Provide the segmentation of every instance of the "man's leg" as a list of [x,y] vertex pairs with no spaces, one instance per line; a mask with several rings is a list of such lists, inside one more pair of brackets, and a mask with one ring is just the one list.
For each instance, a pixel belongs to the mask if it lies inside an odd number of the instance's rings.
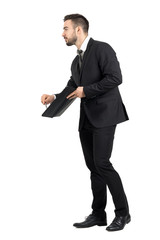
[[92,206],[93,210],[91,214],[85,219],[85,221],[79,223],[75,223],[74,226],[78,228],[86,228],[91,227],[96,225],[101,226],[105,226],[107,225],[105,209],[106,203],[106,185],[103,181],[102,177],[101,176],[97,171],[95,167],[93,156],[93,135],[91,131],[83,128],[84,129],[80,131],[80,138],[84,155],[87,167],[88,167],[91,172],[91,181],[93,196],[93,201]]
[[106,229],[106,230],[111,231],[115,231],[122,230],[125,226],[125,225],[131,221],[131,217],[129,213],[128,203],[119,174],[116,172],[111,163],[110,160],[113,144],[114,135],[116,126],[109,126],[111,127],[106,127],[102,129],[94,129],[94,142],[93,140],[94,157],[95,165],[97,170],[103,178],[104,181],[107,185],[111,193],[115,207],[115,212],[116,216],[112,222]]
[[126,196],[124,192],[123,186],[119,175],[115,170],[112,165],[110,161],[111,154],[113,145],[114,135],[116,126],[110,126],[105,128],[99,129],[94,129],[93,132],[94,132],[93,141],[94,161],[96,169],[103,179],[103,180],[107,185],[111,193],[115,207],[115,210],[116,216],[125,216],[129,214],[128,204],[127,201]]
[[92,205],[93,213],[99,216],[103,216],[105,215],[105,211],[107,196],[106,187],[106,183],[104,182],[102,177],[97,170],[95,166],[93,152],[93,133],[88,129],[83,128],[80,133],[80,138],[83,151],[87,167],[88,167],[91,172],[91,184],[93,196],[93,200]]

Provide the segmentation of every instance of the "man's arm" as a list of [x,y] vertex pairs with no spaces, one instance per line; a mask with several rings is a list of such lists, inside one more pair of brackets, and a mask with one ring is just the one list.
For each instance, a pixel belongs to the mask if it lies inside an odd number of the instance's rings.
[[[47,95],[49,94],[43,94],[41,98],[41,99],[42,104],[46,105],[44,104],[49,104],[53,102],[59,94]],[[77,86],[74,81],[71,75],[69,82],[68,80],[67,86],[71,86],[75,88],[76,90]]]
[[98,82],[90,85],[89,86],[85,86],[83,90],[85,95],[87,98],[91,98],[98,95],[105,93],[109,90],[116,87],[122,83],[122,77],[120,68],[119,63],[117,59],[116,54],[112,48],[107,44],[104,44],[102,49],[102,47],[97,48],[97,56],[100,69],[102,73],[103,78]]
[[83,89],[83,87],[77,87],[77,84],[76,86],[75,82],[72,77],[71,77],[67,84],[67,86],[71,86],[75,88],[75,91],[74,91],[66,97],[68,98],[66,99],[72,99],[77,97],[80,98],[84,98],[85,96]]

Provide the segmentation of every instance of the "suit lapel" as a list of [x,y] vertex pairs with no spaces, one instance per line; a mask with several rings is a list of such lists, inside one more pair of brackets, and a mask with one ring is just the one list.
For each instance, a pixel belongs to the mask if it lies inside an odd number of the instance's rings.
[[72,68],[72,74],[74,78],[74,80],[77,86],[80,86],[81,82],[82,74],[83,74],[83,70],[86,64],[87,60],[88,59],[92,44],[93,44],[94,40],[91,38],[88,43],[86,51],[84,53],[82,64],[80,72],[79,71],[79,58],[77,55],[73,61]]
[[80,84],[80,80],[79,65],[79,59],[78,61],[79,57],[77,56],[76,56],[73,62],[72,67],[72,74],[74,78],[74,80],[77,86],[81,85]]
[[92,38],[91,38],[88,43],[87,48],[84,54],[81,68],[80,75],[80,81],[81,83],[81,79],[83,71],[84,68],[88,58],[90,50],[91,50],[91,47],[94,41]]

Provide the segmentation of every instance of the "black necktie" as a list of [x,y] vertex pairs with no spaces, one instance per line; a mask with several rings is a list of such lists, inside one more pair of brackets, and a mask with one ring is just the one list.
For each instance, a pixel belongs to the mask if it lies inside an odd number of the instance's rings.
[[81,67],[83,59],[83,51],[81,50],[77,50],[77,52],[79,56],[79,69],[81,69]]

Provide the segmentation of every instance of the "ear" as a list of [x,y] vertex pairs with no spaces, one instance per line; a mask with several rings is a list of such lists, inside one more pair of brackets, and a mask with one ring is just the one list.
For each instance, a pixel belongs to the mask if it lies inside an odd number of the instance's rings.
[[81,26],[77,26],[77,34],[80,34],[82,31],[82,27]]

